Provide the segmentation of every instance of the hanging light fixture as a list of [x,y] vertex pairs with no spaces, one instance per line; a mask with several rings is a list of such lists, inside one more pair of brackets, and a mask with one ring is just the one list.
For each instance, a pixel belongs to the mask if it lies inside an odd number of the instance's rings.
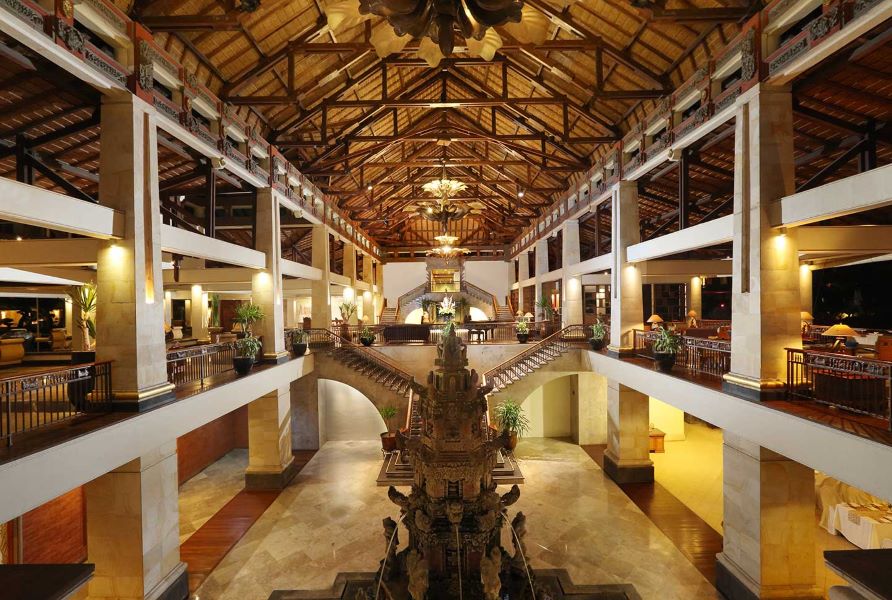
[[418,213],[426,219],[440,223],[445,234],[449,220],[458,221],[470,212],[470,207],[463,203],[457,204],[450,201],[450,197],[466,189],[467,185],[460,181],[448,178],[445,165],[441,178],[436,180],[430,181],[421,186],[426,193],[437,196],[436,204],[421,205],[418,209]]

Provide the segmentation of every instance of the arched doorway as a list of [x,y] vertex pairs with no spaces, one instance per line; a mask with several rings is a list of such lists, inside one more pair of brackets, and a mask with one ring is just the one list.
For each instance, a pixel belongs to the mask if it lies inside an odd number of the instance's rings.
[[376,407],[369,398],[351,386],[341,382],[327,379],[319,379],[318,385],[320,426],[323,437],[326,441],[345,441],[378,440],[387,427]]

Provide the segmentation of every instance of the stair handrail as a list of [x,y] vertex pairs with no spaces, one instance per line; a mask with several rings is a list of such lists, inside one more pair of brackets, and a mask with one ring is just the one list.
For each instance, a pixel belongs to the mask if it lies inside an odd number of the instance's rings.
[[497,297],[493,294],[467,281],[462,280],[460,288],[461,292],[466,293],[485,302],[490,302],[493,308],[493,320],[496,320],[497,313],[499,306]]
[[482,375],[484,385],[491,384],[500,375],[504,374],[517,365],[547,347],[557,346],[562,352],[570,347],[571,342],[569,338],[577,338],[581,340],[587,340],[586,327],[581,324],[567,326],[547,337],[515,356],[491,368]]
[[417,383],[413,375],[405,371],[388,357],[382,353],[342,337],[338,334],[328,329],[321,329],[313,328],[308,330],[310,342],[329,342],[333,344],[335,348],[341,348],[346,347],[352,350],[360,352],[365,358],[378,366],[393,372],[400,377],[408,384],[411,389],[417,390],[423,387]]
[[430,292],[430,286],[429,282],[425,282],[401,295],[398,299],[396,308],[399,313],[404,304],[408,304],[408,298],[416,298],[419,296]]

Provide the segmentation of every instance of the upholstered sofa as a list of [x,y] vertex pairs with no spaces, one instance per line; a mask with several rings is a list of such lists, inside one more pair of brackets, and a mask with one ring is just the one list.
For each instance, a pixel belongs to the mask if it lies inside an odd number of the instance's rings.
[[0,339],[0,366],[12,365],[21,363],[25,354],[24,339],[16,337],[12,338]]
[[430,340],[431,324],[398,324],[396,325],[389,325],[385,326],[383,335],[385,342],[412,342],[414,341],[426,343]]

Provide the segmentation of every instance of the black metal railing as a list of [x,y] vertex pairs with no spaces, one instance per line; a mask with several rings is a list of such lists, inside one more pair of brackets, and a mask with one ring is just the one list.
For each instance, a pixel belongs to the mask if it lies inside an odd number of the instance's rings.
[[235,347],[233,342],[225,342],[214,344],[207,344],[167,352],[167,365],[168,381],[177,387],[196,382],[204,386],[208,378],[233,369],[233,358],[235,354]]
[[[353,342],[359,342],[362,333],[367,327],[374,337],[373,345],[400,344],[439,344],[442,340],[444,324],[409,324],[362,325],[338,325],[332,329],[339,335]],[[455,324],[456,335],[466,343],[479,343],[504,344],[518,341],[516,325],[515,321],[477,321],[473,322]],[[537,321],[528,323],[528,339],[533,341],[542,339],[555,332],[559,327],[551,321]]]
[[828,352],[787,348],[787,381],[786,390],[789,397],[810,400],[854,412],[888,420],[892,411],[892,362],[863,358]]
[[483,380],[486,385],[492,386],[494,390],[500,389],[540,367],[545,363],[558,357],[573,347],[582,347],[588,343],[590,328],[583,325],[570,325],[554,333],[517,355],[484,373]]
[[[704,338],[681,336],[681,345],[676,355],[676,360],[675,364],[679,367],[702,373],[720,376],[730,371],[731,355],[731,342],[727,340],[713,340]],[[648,358],[653,358],[653,344],[658,335],[658,331],[650,331],[634,330],[634,347],[636,355]]]
[[112,403],[111,378],[111,361],[81,364],[72,367],[0,379],[0,439],[11,447],[15,436],[66,420],[85,413],[110,412]]

